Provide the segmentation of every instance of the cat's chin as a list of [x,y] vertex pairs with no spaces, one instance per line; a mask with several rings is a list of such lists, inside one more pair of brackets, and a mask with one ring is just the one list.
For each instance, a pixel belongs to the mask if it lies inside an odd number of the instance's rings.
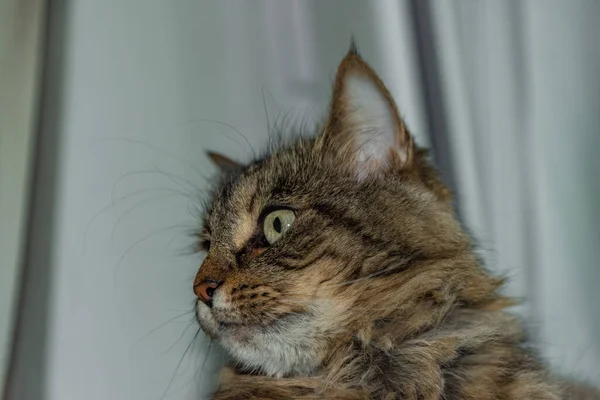
[[317,369],[322,362],[323,356],[321,350],[324,344],[319,341],[322,337],[313,317],[308,314],[295,314],[285,316],[266,326],[240,324],[222,323],[215,319],[209,307],[202,302],[198,302],[196,312],[201,327],[208,335],[217,340],[220,344],[242,368],[251,371],[255,371],[274,377],[309,375]]

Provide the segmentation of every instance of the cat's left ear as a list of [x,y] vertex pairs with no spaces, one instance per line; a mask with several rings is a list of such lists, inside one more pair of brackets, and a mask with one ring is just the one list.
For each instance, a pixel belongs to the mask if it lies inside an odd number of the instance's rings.
[[390,93],[372,68],[362,59],[353,45],[339,66],[335,81],[330,112],[325,128],[320,139],[326,153],[332,152],[353,164],[359,177],[383,173],[393,169],[397,170],[410,168],[413,162],[414,150],[413,140],[399,114],[395,103]]
[[211,160],[215,166],[219,169],[221,173],[227,174],[232,173],[238,171],[242,169],[242,165],[232,160],[227,157],[217,153],[209,151],[207,151],[207,155]]

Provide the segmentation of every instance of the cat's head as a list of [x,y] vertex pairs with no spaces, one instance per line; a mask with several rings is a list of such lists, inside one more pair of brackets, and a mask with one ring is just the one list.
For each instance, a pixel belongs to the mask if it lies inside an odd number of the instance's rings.
[[498,299],[494,293],[499,283],[479,268],[472,254],[470,242],[457,223],[451,204],[450,194],[426,159],[425,151],[417,148],[388,91],[372,69],[354,51],[350,51],[340,65],[335,82],[329,116],[315,138],[297,140],[248,165],[240,165],[221,156],[212,155],[213,160],[223,168],[224,177],[206,211],[202,238],[207,254],[194,283],[194,292],[198,295],[197,314],[201,327],[222,345],[242,367],[275,376],[312,373],[336,350],[355,343],[389,346],[433,326],[456,304],[490,305]]

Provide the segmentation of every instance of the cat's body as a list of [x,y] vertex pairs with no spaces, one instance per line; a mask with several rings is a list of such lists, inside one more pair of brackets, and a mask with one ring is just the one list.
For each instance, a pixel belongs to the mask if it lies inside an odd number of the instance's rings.
[[239,166],[221,157],[212,157],[227,170],[207,211],[201,240],[209,251],[193,285],[198,298],[197,313],[201,327],[230,353],[237,365],[225,372],[215,399],[567,399],[569,387],[551,378],[534,353],[527,349],[524,333],[517,319],[503,310],[513,303],[498,292],[503,281],[489,274],[475,255],[471,240],[454,217],[450,194],[427,159],[426,152],[416,147],[384,85],[353,49],[339,67],[329,118],[315,139],[301,139],[279,148],[248,166]]

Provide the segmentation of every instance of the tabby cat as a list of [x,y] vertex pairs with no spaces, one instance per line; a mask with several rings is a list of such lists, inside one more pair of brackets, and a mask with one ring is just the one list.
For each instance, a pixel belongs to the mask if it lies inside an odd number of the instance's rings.
[[[456,219],[450,192],[428,160],[427,151],[416,146],[389,92],[353,46],[338,68],[329,115],[315,138],[300,138],[245,166],[216,154],[210,155],[224,173],[204,216],[200,243],[208,253],[192,286],[198,298],[196,312],[201,328],[230,354],[235,364],[225,370],[213,399],[560,399],[575,398],[575,389],[552,377],[527,345],[525,334],[517,319],[503,310],[514,303],[499,292],[504,280],[490,275],[474,252],[472,241]],[[591,389],[580,387],[578,398],[595,398]]]

